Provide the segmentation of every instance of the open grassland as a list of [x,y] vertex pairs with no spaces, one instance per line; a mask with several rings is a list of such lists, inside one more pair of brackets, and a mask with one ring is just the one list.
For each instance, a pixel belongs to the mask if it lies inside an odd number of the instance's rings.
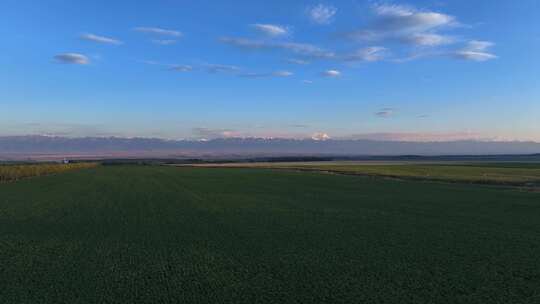
[[419,182],[281,170],[135,166],[103,166],[0,185],[0,302],[5,303],[359,303],[540,303],[540,194],[486,186]]
[[283,169],[309,171],[320,171],[345,174],[386,177],[420,180],[426,180],[467,183],[523,186],[540,187],[540,164],[536,163],[457,163],[443,162],[427,164],[407,162],[344,162],[266,163],[239,163],[215,165],[214,164],[200,165],[210,167],[238,167],[261,168]]
[[44,163],[42,164],[32,164],[10,165],[0,165],[0,183],[5,182],[15,181],[21,179],[31,177],[41,176],[50,174],[59,173],[67,171],[79,169],[90,168],[94,167],[98,165],[98,163],[80,163],[60,164],[56,164]]

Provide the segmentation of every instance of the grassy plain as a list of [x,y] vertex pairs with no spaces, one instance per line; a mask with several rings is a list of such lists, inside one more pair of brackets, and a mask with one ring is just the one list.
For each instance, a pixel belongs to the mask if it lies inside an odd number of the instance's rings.
[[449,162],[427,163],[420,163],[399,161],[395,162],[338,161],[334,162],[308,162],[286,163],[241,163],[196,165],[211,167],[234,167],[284,169],[307,171],[319,171],[356,175],[388,177],[418,180],[425,180],[468,183],[525,186],[540,186],[540,163],[456,163]]
[[0,185],[0,299],[4,303],[333,303],[540,303],[540,194],[486,186],[419,182],[280,170],[229,168],[200,168],[153,166],[104,166]]

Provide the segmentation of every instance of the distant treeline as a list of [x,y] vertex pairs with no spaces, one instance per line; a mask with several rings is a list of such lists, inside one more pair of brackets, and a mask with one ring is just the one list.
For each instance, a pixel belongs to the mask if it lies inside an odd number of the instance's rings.
[[313,162],[336,161],[412,161],[419,162],[424,161],[431,162],[435,161],[476,162],[510,162],[533,163],[540,163],[540,154],[532,155],[448,155],[432,156],[410,155],[384,156],[343,156],[337,155],[315,156],[281,156],[255,157],[207,158],[149,158],[127,159],[108,159],[102,161],[103,165],[152,165],[175,164],[216,164],[264,162],[270,163],[279,162]]
[[238,163],[263,162],[309,162],[332,161],[337,159],[333,157],[301,156],[286,156],[282,157],[265,157],[245,158],[223,159],[214,159],[210,158],[206,159],[202,158],[176,159],[111,159],[103,160],[102,164],[106,166],[119,165],[152,165],[175,164],[215,164]]
[[6,182],[15,181],[24,178],[47,175],[57,173],[78,169],[89,168],[99,165],[98,163],[92,163],[89,162],[85,163],[81,163],[59,164],[55,163],[31,164],[4,165],[0,165],[0,182]]

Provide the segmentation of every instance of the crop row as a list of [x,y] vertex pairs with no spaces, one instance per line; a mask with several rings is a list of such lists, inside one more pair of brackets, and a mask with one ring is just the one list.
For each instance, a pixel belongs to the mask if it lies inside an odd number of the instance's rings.
[[63,172],[78,169],[89,168],[94,167],[98,165],[97,163],[71,163],[69,164],[35,164],[13,165],[0,165],[0,182],[6,182],[15,181],[24,178],[39,176]]

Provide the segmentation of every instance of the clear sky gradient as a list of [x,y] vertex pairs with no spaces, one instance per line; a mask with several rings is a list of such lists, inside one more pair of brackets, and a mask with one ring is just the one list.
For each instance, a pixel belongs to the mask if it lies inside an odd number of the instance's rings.
[[483,0],[337,1],[194,1],[168,0],[148,1],[4,0],[0,5],[0,135],[44,134],[66,136],[134,136],[179,139],[247,136],[268,137],[363,138],[401,140],[444,140],[467,139],[540,140],[540,0]]

